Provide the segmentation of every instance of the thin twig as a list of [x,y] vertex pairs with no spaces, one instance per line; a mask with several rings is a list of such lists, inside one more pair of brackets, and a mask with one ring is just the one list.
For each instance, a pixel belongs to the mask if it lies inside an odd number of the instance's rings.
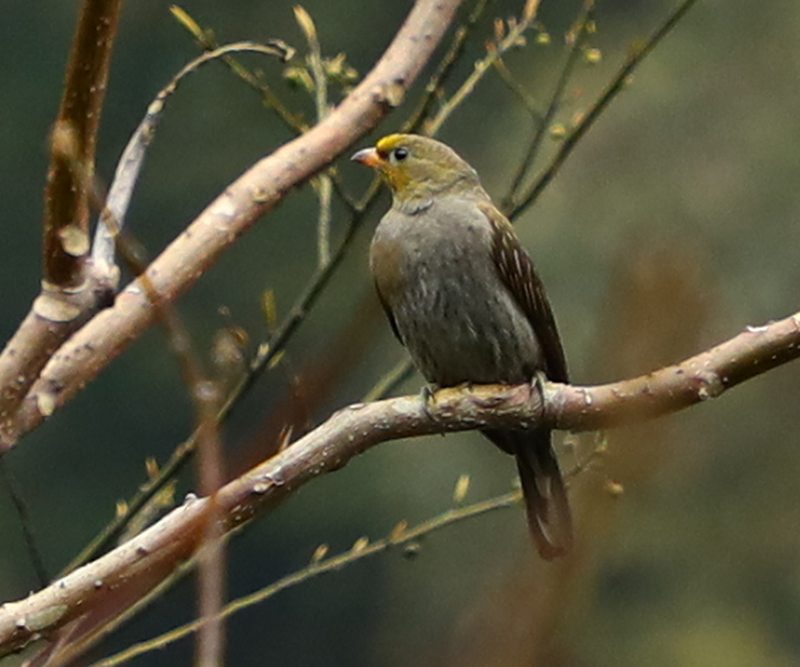
[[430,110],[433,104],[443,93],[443,88],[461,57],[468,39],[478,21],[489,4],[489,0],[478,0],[463,25],[459,26],[455,31],[449,47],[437,66],[435,73],[431,77],[415,110],[403,125],[401,131],[405,133],[416,131],[430,114]]
[[321,173],[314,180],[315,190],[319,203],[319,210],[317,224],[317,264],[318,268],[324,268],[331,260],[331,249],[330,244],[332,213],[332,199],[333,187],[331,178],[328,173]]
[[494,67],[502,82],[506,84],[507,88],[513,93],[536,123],[542,123],[545,115],[545,111],[542,106],[531,96],[514,76],[505,64],[504,60],[499,59],[494,63]]
[[[311,565],[285,577],[254,593],[232,601],[225,606],[221,613],[226,618],[244,609],[264,601],[285,589],[305,582],[326,571],[339,569],[379,552],[370,550],[381,546],[386,540],[379,540],[370,544],[358,541],[359,548],[353,548],[337,556],[325,558],[326,546],[322,545],[316,551]],[[415,555],[417,543],[424,536],[452,524],[477,517],[494,510],[508,508],[518,504],[522,493],[518,490],[453,510],[449,510],[410,529],[399,523],[388,538],[393,541],[385,548],[405,546],[409,555]],[[136,645],[96,663],[90,667],[108,667],[125,662],[155,648],[161,648],[188,635],[199,627],[199,621],[194,621],[145,642]],[[190,572],[197,561],[193,558],[182,566],[159,586],[137,602],[122,615],[116,618],[112,629],[116,629],[164,594]],[[601,441],[586,457],[576,461],[572,467],[564,472],[564,477],[567,481],[591,468],[606,450],[605,442]],[[91,644],[73,646],[74,655],[80,655],[97,642],[93,640]]]
[[[328,114],[328,78],[324,67],[318,34],[313,20],[306,10],[299,5],[294,8],[295,17],[305,35],[309,49],[307,60],[311,73],[314,86],[314,98],[317,122],[321,122]],[[330,260],[330,239],[332,192],[332,185],[330,176],[324,172],[316,176],[313,182],[315,191],[319,202],[319,211],[317,225],[317,232],[318,268],[324,268]]]
[[226,45],[205,53],[184,66],[157,95],[148,107],[146,114],[129,141],[120,159],[95,235],[92,256],[95,261],[110,265],[114,263],[114,243],[115,235],[111,227],[121,230],[124,226],[128,208],[149,146],[155,135],[155,131],[162,117],[167,102],[183,80],[198,70],[202,65],[227,56],[231,53],[252,52],[282,58],[286,55],[275,47],[249,42],[240,42]]
[[[495,511],[518,506],[522,492],[517,490],[466,506],[450,509],[424,522],[409,528],[402,522],[386,537],[369,543],[363,538],[346,552],[318,560],[295,572],[280,579],[256,592],[228,603],[220,614],[226,618],[236,613],[269,599],[285,589],[298,585],[320,575],[338,571],[349,564],[383,553],[392,548],[411,547],[410,553],[416,553],[418,542],[424,537],[445,527]],[[92,664],[90,667],[115,667],[143,654],[160,649],[197,631],[201,621],[193,621],[149,640],[131,646],[123,651]]]
[[422,124],[423,133],[430,136],[435,136],[441,127],[451,115],[464,101],[488,72],[492,69],[495,62],[511,49],[518,46],[525,32],[530,28],[534,21],[538,7],[538,0],[534,1],[529,0],[521,17],[500,41],[491,45],[486,56],[482,59],[475,63],[474,69],[454,94],[444,103],[436,114]]
[[8,461],[0,456],[0,473],[8,490],[9,495],[18,515],[28,555],[38,580],[40,587],[45,587],[51,581],[37,544],[37,540],[34,533],[28,506],[17,487],[8,467]]
[[[264,80],[261,72],[251,70],[236,59],[230,56],[225,56],[222,61],[229,67],[231,71],[243,81],[253,90],[258,93],[264,104],[273,111],[290,131],[297,136],[306,132],[309,128],[308,124],[304,122],[301,115],[293,112],[286,106],[274,91]],[[214,38],[212,30],[204,30],[184,9],[173,6],[171,10],[177,19],[193,36],[202,48],[209,51],[218,48],[218,44]],[[332,169],[326,173],[333,182],[333,190],[341,199],[350,210],[356,210],[356,203],[342,187],[335,174]],[[284,61],[290,61],[294,56],[296,50],[281,40],[274,39],[266,41],[267,45],[281,49],[285,52]]]
[[403,382],[410,377],[414,369],[412,361],[407,357],[400,361],[382,376],[365,395],[363,399],[365,403],[381,399],[386,397]]
[[508,193],[504,198],[504,208],[511,208],[516,194],[527,174],[535,158],[548,131],[549,127],[559,108],[567,85],[577,64],[580,60],[581,51],[588,33],[588,27],[593,20],[595,0],[586,0],[576,21],[570,32],[571,45],[566,60],[562,69],[543,118],[536,120],[537,126],[532,139],[528,146],[526,153],[519,165],[512,180]]
[[220,434],[216,417],[218,409],[218,386],[206,380],[200,380],[199,384],[191,387],[195,394],[195,406],[198,413],[198,468],[201,493],[209,498],[209,507],[206,515],[202,546],[198,554],[198,609],[201,625],[198,631],[195,652],[195,667],[222,667],[224,663],[225,627],[221,612],[226,596],[226,554],[223,523],[223,508],[219,505],[216,493],[223,486],[225,475]]
[[[309,128],[299,115],[292,112],[258,73],[253,73],[236,59],[229,55],[222,59],[233,73],[240,78],[259,94],[264,104],[274,112],[287,128],[297,136],[303,133]],[[193,36],[201,48],[207,51],[213,51],[220,47],[218,43],[214,38],[212,30],[203,30],[196,21],[182,8],[173,5],[170,9],[175,17]],[[270,39],[266,44],[284,52],[282,60],[286,62],[293,57],[295,50],[283,41],[276,39]]]
[[563,141],[560,148],[547,167],[527,191],[518,199],[516,204],[507,211],[509,218],[514,218],[533,203],[552,180],[578,143],[610,103],[624,87],[635,70],[655,47],[677,24],[697,2],[697,0],[684,0],[655,32],[641,46],[635,47],[620,69],[579,123]]

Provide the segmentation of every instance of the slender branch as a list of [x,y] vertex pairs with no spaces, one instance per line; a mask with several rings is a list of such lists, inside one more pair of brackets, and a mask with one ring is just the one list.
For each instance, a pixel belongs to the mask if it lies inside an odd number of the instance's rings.
[[[340,571],[343,567],[390,550],[405,547],[408,554],[414,554],[421,538],[457,523],[493,512],[517,506],[521,499],[521,491],[517,490],[462,507],[453,508],[415,526],[406,526],[404,522],[399,523],[388,536],[371,542],[362,537],[349,550],[336,555],[313,560],[309,565],[276,581],[260,590],[231,602],[223,609],[222,616],[226,618],[271,598],[282,591],[321,575]],[[173,629],[149,640],[135,644],[116,654],[92,664],[88,667],[115,667],[136,657],[165,647],[197,631],[201,622],[196,620]]]
[[225,480],[225,475],[220,434],[216,417],[219,403],[219,387],[208,381],[198,378],[199,382],[190,386],[197,411],[199,455],[198,459],[199,485],[201,492],[209,498],[208,508],[203,527],[202,545],[198,560],[198,608],[201,625],[197,636],[195,666],[200,667],[218,667],[224,664],[225,628],[223,619],[220,613],[226,598],[226,549],[222,519],[223,511],[217,499],[217,492]]
[[[329,114],[328,93],[328,78],[324,67],[320,44],[315,24],[307,11],[298,5],[294,9],[296,20],[305,34],[309,49],[307,60],[311,73],[314,86],[314,98],[317,122],[321,122]],[[331,208],[333,187],[331,177],[323,171],[313,181],[316,194],[319,201],[319,210],[317,228],[318,267],[323,268],[330,260],[330,229],[332,217]]]
[[445,54],[440,61],[433,76],[431,77],[415,110],[404,124],[401,131],[405,133],[416,131],[423,122],[429,115],[434,102],[443,94],[443,90],[455,66],[460,60],[469,37],[478,21],[489,4],[489,0],[478,0],[464,23],[458,27],[455,31],[450,44]]
[[549,104],[543,118],[535,118],[537,128],[522,160],[518,166],[511,183],[508,193],[504,199],[504,207],[509,208],[513,206],[514,198],[530,168],[539,150],[551,123],[559,109],[568,82],[579,60],[582,48],[588,32],[588,28],[592,21],[595,4],[595,0],[585,0],[577,20],[570,32],[571,45],[565,62],[562,68]]
[[411,376],[414,370],[413,364],[410,358],[407,356],[398,362],[378,380],[370,390],[364,395],[363,402],[369,402],[381,399],[386,397],[403,382]]
[[[459,0],[418,0],[401,29],[381,60],[365,79],[321,123],[260,161],[227,188],[149,267],[148,275],[163,300],[172,301],[188,289],[258,219],[273,210],[294,187],[316,174],[379,122],[401,99],[424,65],[452,19]],[[101,313],[70,339],[52,359],[29,393],[15,417],[13,432],[2,445],[5,450],[13,447],[19,437],[39,424],[43,419],[68,401],[153,323],[155,312],[139,282],[135,281],[117,297],[114,307]],[[46,411],[38,409],[44,403]]]
[[[479,428],[531,428],[542,424],[559,429],[596,430],[657,417],[721,395],[725,390],[800,356],[800,311],[791,317],[759,327],[754,327],[717,346],[683,362],[634,379],[593,387],[545,384],[543,398],[528,384],[511,387],[485,386],[440,390],[429,402],[420,396],[398,398],[347,407],[269,460],[224,486],[215,496],[225,531],[240,527],[260,511],[275,505],[307,482],[342,467],[351,459],[374,445],[393,439]],[[0,607],[0,656],[20,649],[41,633],[50,632],[108,602],[110,596],[153,587],[193,555],[201,543],[208,500],[201,499],[188,502],[122,546],[23,600]]]
[[500,79],[515,96],[525,109],[535,123],[541,124],[545,115],[545,111],[542,105],[534,98],[533,98],[507,67],[504,60],[500,59],[494,62],[494,67]]
[[[278,117],[290,131],[298,135],[304,133],[308,128],[300,116],[291,111],[259,74],[252,72],[236,59],[231,56],[226,56],[223,60],[233,73],[244,81],[259,94],[264,104],[275,112]],[[183,8],[173,5],[170,9],[174,16],[193,36],[201,48],[207,51],[212,51],[220,47],[210,30],[204,30]],[[292,59],[295,50],[281,40],[271,39],[267,44],[284,52],[286,60]]]
[[753,377],[800,357],[800,311],[790,317],[758,327],[750,327],[743,333],[709,350],[678,364],[633,379],[595,387],[571,387],[568,392],[556,391],[557,396],[548,397],[548,416],[546,420],[556,428],[578,431],[603,429],[652,419],[719,396],[725,391]]
[[533,203],[552,180],[578,143],[593,125],[610,103],[624,87],[635,70],[655,47],[677,24],[695,4],[699,0],[684,0],[655,32],[641,46],[635,47],[620,69],[579,123],[563,141],[556,155],[538,178],[516,201],[506,212],[510,218],[514,218]]
[[[289,130],[295,135],[301,135],[309,129],[308,125],[304,122],[301,115],[292,112],[265,81],[262,73],[258,71],[253,71],[231,56],[224,56],[223,61],[229,69],[261,97],[263,103],[274,112]],[[190,32],[201,47],[208,51],[216,49],[220,46],[214,38],[212,30],[204,30],[184,9],[172,5],[171,10],[178,21]],[[279,49],[283,54],[283,59],[289,62],[294,56],[296,50],[281,40],[273,39],[267,41],[266,46]],[[337,193],[348,208],[354,210],[355,206],[353,201],[341,187],[334,174],[329,172],[328,174],[333,182],[333,191]]]
[[284,59],[288,56],[287,52],[272,45],[249,42],[238,42],[218,47],[209,51],[194,59],[184,66],[156,96],[150,104],[144,117],[133,134],[121,156],[101,214],[92,249],[92,257],[96,264],[114,265],[115,239],[124,226],[131,199],[147,154],[147,150],[154,139],[156,130],[163,116],[167,103],[184,79],[198,71],[203,65],[216,60],[229,58],[232,53],[252,52]]
[[29,558],[38,579],[39,584],[42,588],[47,585],[51,579],[48,573],[38,546],[30,516],[28,505],[17,486],[16,480],[12,476],[7,460],[0,458],[0,477],[5,483],[6,488],[20,521],[20,524]]
[[430,136],[435,136],[450,116],[464,101],[488,72],[492,70],[494,63],[502,57],[509,50],[519,45],[521,38],[534,22],[538,8],[539,0],[528,0],[521,17],[501,40],[495,44],[489,46],[487,55],[476,63],[473,71],[451,97],[444,103],[436,114],[422,124],[423,133]]
[[[433,517],[414,526],[408,526],[405,521],[400,521],[386,537],[371,541],[364,537],[358,539],[350,549],[333,556],[328,556],[328,545],[322,544],[316,549],[308,565],[275,581],[259,590],[232,601],[225,606],[220,614],[225,618],[268,600],[284,590],[301,584],[323,574],[334,573],[361,560],[402,547],[405,557],[415,557],[419,550],[422,538],[455,524],[488,514],[518,506],[522,498],[522,491],[518,489],[513,491],[469,504],[448,509]],[[130,646],[118,653],[94,663],[88,667],[115,667],[143,654],[161,649],[197,631],[202,623],[198,620],[194,620],[148,640]],[[591,468],[603,450],[602,444],[564,473],[564,478],[569,479]],[[453,498],[459,504],[464,496],[460,493],[461,482],[465,477],[464,494],[468,486],[469,477],[461,476]]]

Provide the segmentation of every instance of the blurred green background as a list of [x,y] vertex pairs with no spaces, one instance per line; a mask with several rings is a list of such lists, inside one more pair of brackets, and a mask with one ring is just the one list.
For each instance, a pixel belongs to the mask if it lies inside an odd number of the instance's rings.
[[[391,552],[301,585],[235,617],[229,625],[229,664],[349,665],[792,665],[800,663],[800,444],[797,403],[800,372],[791,364],[754,380],[711,403],[650,425],[607,433],[609,454],[573,483],[579,543],[572,561],[548,566],[536,561],[519,508],[479,518],[429,536],[413,561]],[[800,134],[800,4],[702,0],[638,71],[518,228],[548,287],[577,384],[620,379],[689,356],[746,328],[795,312],[800,281],[800,226],[796,221]],[[54,574],[113,516],[115,501],[130,496],[142,480],[147,456],[162,462],[192,427],[191,404],[161,332],[151,330],[62,411],[28,437],[6,460],[27,501],[46,565]],[[342,551],[363,535],[384,537],[400,519],[416,523],[449,508],[458,475],[472,476],[467,502],[508,490],[514,463],[476,436],[466,434],[383,445],[305,488],[232,542],[229,596],[243,595],[305,565],[320,542]],[[0,199],[0,339],[10,337],[39,289],[42,197],[47,161],[47,134],[54,117],[79,2],[6,2],[0,42]],[[403,355],[383,321],[367,275],[365,250],[377,216],[362,231],[341,270],[290,346],[284,363],[262,380],[224,431],[231,473],[267,455],[291,393],[314,422],[358,398]],[[254,94],[218,64],[187,80],[175,98],[155,140],[130,215],[131,229],[154,256],[233,178],[290,137]],[[259,342],[268,328],[260,304],[263,291],[274,289],[281,317],[314,270],[316,201],[307,185],[248,233],[178,304],[202,352],[208,350],[216,330],[235,322]],[[121,150],[152,97],[198,50],[161,0],[141,0],[125,6],[100,139],[98,173],[107,183]],[[440,134],[477,168],[490,192],[500,199],[532,130],[527,113],[497,77],[489,76]],[[595,98],[635,42],[650,33],[675,3],[601,1],[592,43],[604,53],[600,65],[579,67],[558,120],[567,124]],[[311,0],[303,5],[314,16],[326,56],[343,51],[362,75],[383,51],[412,3]],[[305,50],[289,2],[187,0],[181,6],[224,41],[278,37]],[[563,39],[580,3],[543,1],[539,15],[553,42],[513,52],[505,61],[532,96],[545,102],[563,61]],[[0,493],[0,600],[18,599],[37,587],[10,499]],[[98,657],[192,618],[194,589],[189,579],[92,654]],[[457,78],[467,75],[492,31],[490,18],[512,16],[522,3],[495,1],[473,39]],[[282,86],[280,64],[261,58],[245,59],[274,83],[288,104],[312,114],[307,94]],[[137,660],[146,665],[188,664],[192,644],[185,641]],[[342,159],[339,172],[352,193],[368,184],[366,171]],[[414,105],[397,109],[362,146],[398,127]],[[602,490],[610,478],[626,490],[617,500]],[[196,486],[189,470],[180,481],[179,497]],[[335,235],[344,228],[344,212],[336,208]],[[401,390],[416,393],[422,382],[414,377]]]

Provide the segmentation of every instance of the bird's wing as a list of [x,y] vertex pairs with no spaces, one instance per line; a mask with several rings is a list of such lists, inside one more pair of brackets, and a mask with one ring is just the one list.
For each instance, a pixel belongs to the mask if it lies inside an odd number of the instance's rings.
[[544,359],[546,376],[552,381],[565,383],[569,381],[565,356],[553,314],[542,283],[529,256],[520,243],[511,224],[491,202],[482,202],[477,205],[486,216],[492,228],[494,241],[493,246],[493,254],[501,279],[516,300],[531,324],[539,342]]
[[401,335],[391,307],[391,296],[402,293],[404,289],[403,273],[402,269],[404,258],[401,246],[391,234],[380,234],[381,229],[393,226],[392,217],[400,215],[393,210],[389,210],[385,215],[378,227],[373,238],[370,249],[370,267],[378,297],[388,320],[395,335],[401,343],[405,344]]
[[387,301],[382,294],[377,282],[375,285],[378,297],[394,334],[402,345],[406,345],[405,344],[397,326],[396,320],[390,307]]

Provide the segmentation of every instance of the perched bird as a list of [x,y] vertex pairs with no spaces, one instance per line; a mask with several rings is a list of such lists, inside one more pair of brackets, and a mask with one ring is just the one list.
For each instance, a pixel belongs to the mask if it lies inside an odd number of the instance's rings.
[[[393,204],[376,229],[370,249],[370,266],[379,297],[395,333],[425,378],[437,388],[464,384],[498,383],[517,384],[530,381],[541,371],[552,381],[568,382],[566,361],[550,305],[530,257],[522,247],[511,224],[493,204],[474,169],[448,146],[430,138],[408,134],[392,134],[380,140],[375,147],[357,151],[351,159],[376,169],[392,191]],[[530,530],[540,555],[547,560],[565,554],[572,544],[572,522],[565,488],[551,444],[549,429],[526,430],[486,429],[482,433],[505,452],[515,455],[525,499]]]

